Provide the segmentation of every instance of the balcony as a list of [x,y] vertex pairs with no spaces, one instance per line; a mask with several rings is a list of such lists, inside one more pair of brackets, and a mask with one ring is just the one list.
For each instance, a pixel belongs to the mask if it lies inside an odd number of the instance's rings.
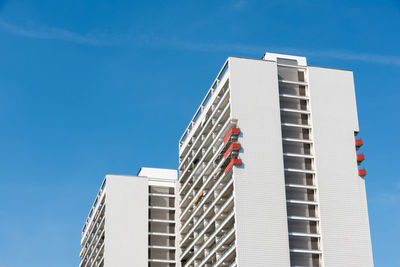
[[[215,227],[217,221],[222,222],[220,221],[233,215],[226,215],[233,212],[233,197],[232,195],[228,198],[222,199],[222,203],[220,203],[214,207],[212,205],[212,209],[217,211],[215,212],[211,212],[207,211],[197,222],[191,229],[183,238],[180,244],[182,251],[182,258],[186,257],[187,253],[191,253],[190,252],[194,245],[200,238],[205,238],[206,231],[210,230],[210,227]],[[189,240],[192,240],[189,245],[188,242]]]
[[[228,120],[229,112],[226,113],[226,118],[222,120],[226,122],[221,126],[220,126],[218,130],[214,132],[210,132],[208,135],[212,141],[211,143],[205,151],[201,151],[196,152],[196,158],[196,162],[194,161],[187,167],[185,171],[181,173],[180,178],[181,187],[179,192],[181,196],[185,195],[189,189],[188,184],[191,183],[196,183],[202,175],[201,175],[205,170],[204,166],[204,162],[208,161],[208,167],[213,161],[216,157],[218,153],[214,153],[225,146],[223,144],[219,144],[223,141],[218,138],[232,122],[231,120]],[[197,154],[201,152],[202,155],[197,155]],[[210,161],[210,156],[212,158]],[[214,125],[217,126],[218,124]]]
[[362,177],[365,177],[367,173],[366,170],[367,169],[358,169],[358,175]]
[[292,215],[288,216],[289,221],[290,220],[294,220],[309,221],[319,221],[319,218],[317,217],[300,216],[293,216]]
[[[179,193],[183,199],[180,204],[180,208],[184,208],[188,199],[189,199],[193,196],[190,194],[195,194],[195,189],[200,188],[203,184],[203,178],[207,177],[213,174],[219,170],[214,166],[218,166],[223,163],[222,161],[216,162],[218,161],[218,157],[222,150],[224,146],[223,142],[222,144],[217,147],[215,147],[216,153],[212,155],[211,159],[209,158],[207,162],[202,162],[201,169],[196,169],[196,171],[190,175],[188,179],[181,187]],[[196,178],[192,177],[196,172]],[[193,179],[193,181],[190,180]]]
[[96,242],[96,237],[98,237],[98,233],[102,231],[104,229],[105,215],[105,202],[104,197],[100,205],[96,211],[96,214],[92,217],[92,221],[90,223],[89,227],[86,232],[84,241],[82,244],[82,249],[80,254],[82,259],[86,259],[84,258],[92,251],[90,251],[93,246]]
[[240,143],[232,143],[224,154],[224,158],[226,158],[232,154],[237,154],[241,147]]
[[[216,211],[216,207],[219,207],[219,202],[223,201],[230,196],[233,198],[232,194],[233,188],[233,180],[230,180],[220,192],[215,192],[216,195],[211,203],[204,209],[202,213],[198,214],[198,219],[194,220],[193,216],[194,217],[199,209],[198,207],[196,210],[191,216],[183,225],[181,229],[182,240],[180,245],[182,245],[193,231],[198,228],[201,222],[205,219],[214,215]],[[220,207],[223,207],[229,205],[229,201]],[[191,227],[186,227],[190,225]]]
[[291,262],[291,267],[314,267],[321,266],[321,255],[320,251],[316,251],[316,253],[314,254],[306,253],[302,250],[295,249],[294,251],[290,251],[292,252],[290,256]]
[[[218,97],[226,91],[229,86],[229,79],[228,75],[224,75],[229,72],[228,71],[229,66],[227,61],[225,63],[217,77],[202,102],[188,126],[182,136],[179,142],[180,146],[180,152],[184,152],[190,145],[190,140],[193,136],[193,133],[197,132],[198,128],[206,114],[209,110],[209,107],[214,103],[218,102]],[[181,156],[184,153],[180,153]]]
[[363,140],[361,139],[355,139],[355,145],[358,150],[363,144]]
[[279,81],[278,79],[279,83],[284,84],[294,85],[303,86],[307,86],[309,85],[305,82],[301,81],[293,81],[289,80],[279,79]]
[[[203,205],[207,205],[212,202],[215,198],[214,194],[221,190],[221,186],[226,186],[229,180],[231,180],[231,176],[223,174],[219,173],[213,173],[209,175],[207,179],[197,193],[193,195],[190,202],[183,211],[180,216],[180,221],[187,221],[188,216],[192,217],[197,214]],[[219,166],[216,167],[219,168]]]
[[188,248],[192,248],[196,245],[199,246],[195,254],[191,256],[189,253],[185,253],[181,256],[181,260],[185,260],[189,263],[203,253],[208,255],[205,250],[210,250],[210,247],[215,243],[216,239],[220,240],[224,233],[233,228],[234,220],[234,213],[232,210],[225,218],[220,216],[219,221],[220,221],[219,226],[215,227],[215,225],[211,224],[204,228],[197,238],[193,240],[191,244],[185,249],[185,252],[190,251]]
[[[187,216],[192,213],[196,213],[199,205],[201,205],[207,201],[214,193],[216,187],[221,184],[223,180],[226,180],[227,176],[223,175],[218,171],[221,166],[223,162],[221,161],[210,175],[208,175],[205,181],[200,188],[196,192],[190,190],[191,196],[187,195],[181,202],[181,210],[183,210],[180,216],[180,220],[186,220]],[[197,204],[194,203],[197,198],[199,197]],[[199,199],[200,194],[201,196]]]
[[149,260],[149,266],[171,266],[169,265],[175,263],[175,247],[167,246],[161,246],[150,245],[148,246]]
[[362,154],[357,154],[356,157],[358,163],[360,163],[365,160],[365,158],[364,154],[360,153]]
[[235,127],[234,127],[230,129],[224,138],[224,142],[226,143],[231,137],[237,137],[239,135],[240,131],[240,129]]
[[235,165],[241,165],[242,163],[241,159],[232,159],[228,165],[225,169],[224,173],[225,172],[226,173]]
[[[289,220],[288,223],[289,230],[289,234],[292,233],[307,233],[307,235],[319,235],[318,230],[318,223],[317,221],[297,220]],[[307,216],[302,216],[305,217],[314,217],[311,215]],[[290,215],[293,216],[297,216],[295,215]]]
[[221,256],[220,252],[223,252],[222,256],[219,259],[215,264],[214,266],[218,266],[229,256],[235,251],[235,230],[233,227],[232,229],[216,242],[215,246],[211,247],[210,249],[211,249],[208,255],[204,258],[199,266],[206,266],[207,262],[212,263],[214,262],[211,259],[213,255],[220,254]]
[[285,98],[280,100],[280,111],[283,112],[301,113],[310,114],[310,111],[308,111],[308,103],[306,100],[300,99]]
[[217,110],[221,110],[210,120],[208,122],[205,126],[200,129],[200,132],[196,138],[190,150],[186,154],[181,161],[179,168],[181,173],[180,180],[185,181],[185,175],[193,170],[194,165],[204,156],[206,150],[208,150],[212,144],[216,142],[220,138],[216,138],[216,136],[222,133],[225,128],[229,124],[229,120],[230,105],[228,104],[229,98],[226,98],[226,103],[223,108],[214,110],[213,115]]

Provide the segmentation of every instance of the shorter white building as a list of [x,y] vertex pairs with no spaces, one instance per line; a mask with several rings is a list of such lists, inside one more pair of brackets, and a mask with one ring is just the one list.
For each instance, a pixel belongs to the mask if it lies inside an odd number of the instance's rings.
[[79,267],[136,267],[140,266],[165,267],[176,266],[176,201],[175,194],[177,179],[177,170],[150,168],[141,168],[137,176],[123,175],[106,175],[87,218],[82,231],[81,248],[80,254],[81,260]]

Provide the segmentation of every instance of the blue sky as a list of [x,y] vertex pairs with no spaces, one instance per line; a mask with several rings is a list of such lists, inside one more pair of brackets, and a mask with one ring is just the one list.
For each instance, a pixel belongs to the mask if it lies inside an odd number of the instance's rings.
[[400,1],[319,1],[313,0],[271,1],[145,1],[63,0],[53,1],[31,0],[0,0],[0,204],[0,265],[20,267],[78,266],[80,231],[101,181],[106,173],[135,174],[141,166],[177,168],[178,140],[226,58],[231,55],[258,58],[266,51],[307,55],[309,64],[354,69],[361,136],[364,140],[365,165],[368,172],[366,180],[375,266],[400,266],[399,242],[400,234],[400,177],[397,165],[400,91],[397,79],[400,75]]

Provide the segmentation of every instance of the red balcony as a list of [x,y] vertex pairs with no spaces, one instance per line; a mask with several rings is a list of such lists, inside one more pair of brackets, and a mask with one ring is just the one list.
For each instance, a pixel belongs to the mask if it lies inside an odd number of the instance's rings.
[[362,146],[363,144],[363,140],[361,139],[355,139],[355,146],[358,148]]
[[226,135],[224,139],[224,143],[225,142],[232,136],[238,136],[240,132],[240,129],[238,128],[231,128],[227,134]]
[[367,174],[365,169],[358,169],[358,175],[363,177],[367,175],[365,174]]
[[234,151],[238,151],[241,147],[240,143],[232,143],[224,154],[224,158],[227,158],[230,153]]
[[228,165],[225,169],[225,173],[226,173],[231,169],[233,165],[241,165],[242,163],[241,159],[231,159],[230,163]]
[[356,156],[357,160],[359,163],[365,160],[365,158],[364,154],[357,154]]

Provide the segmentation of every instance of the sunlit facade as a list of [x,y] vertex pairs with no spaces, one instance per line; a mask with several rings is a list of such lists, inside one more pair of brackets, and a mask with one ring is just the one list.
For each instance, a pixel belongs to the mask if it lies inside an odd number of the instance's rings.
[[180,254],[179,258],[183,266],[373,266],[364,180],[366,172],[359,165],[364,158],[363,154],[357,152],[362,140],[355,138],[359,131],[352,71],[308,66],[305,57],[266,53],[261,60],[233,57],[227,59],[179,142],[179,186]]
[[121,175],[106,175],[83,228],[81,244],[82,248],[80,255],[81,259],[80,267],[112,267],[119,266],[134,267],[138,266],[161,267],[176,267],[176,224],[175,215],[176,199],[175,194],[177,178],[176,170],[150,168],[141,168],[137,176]]

